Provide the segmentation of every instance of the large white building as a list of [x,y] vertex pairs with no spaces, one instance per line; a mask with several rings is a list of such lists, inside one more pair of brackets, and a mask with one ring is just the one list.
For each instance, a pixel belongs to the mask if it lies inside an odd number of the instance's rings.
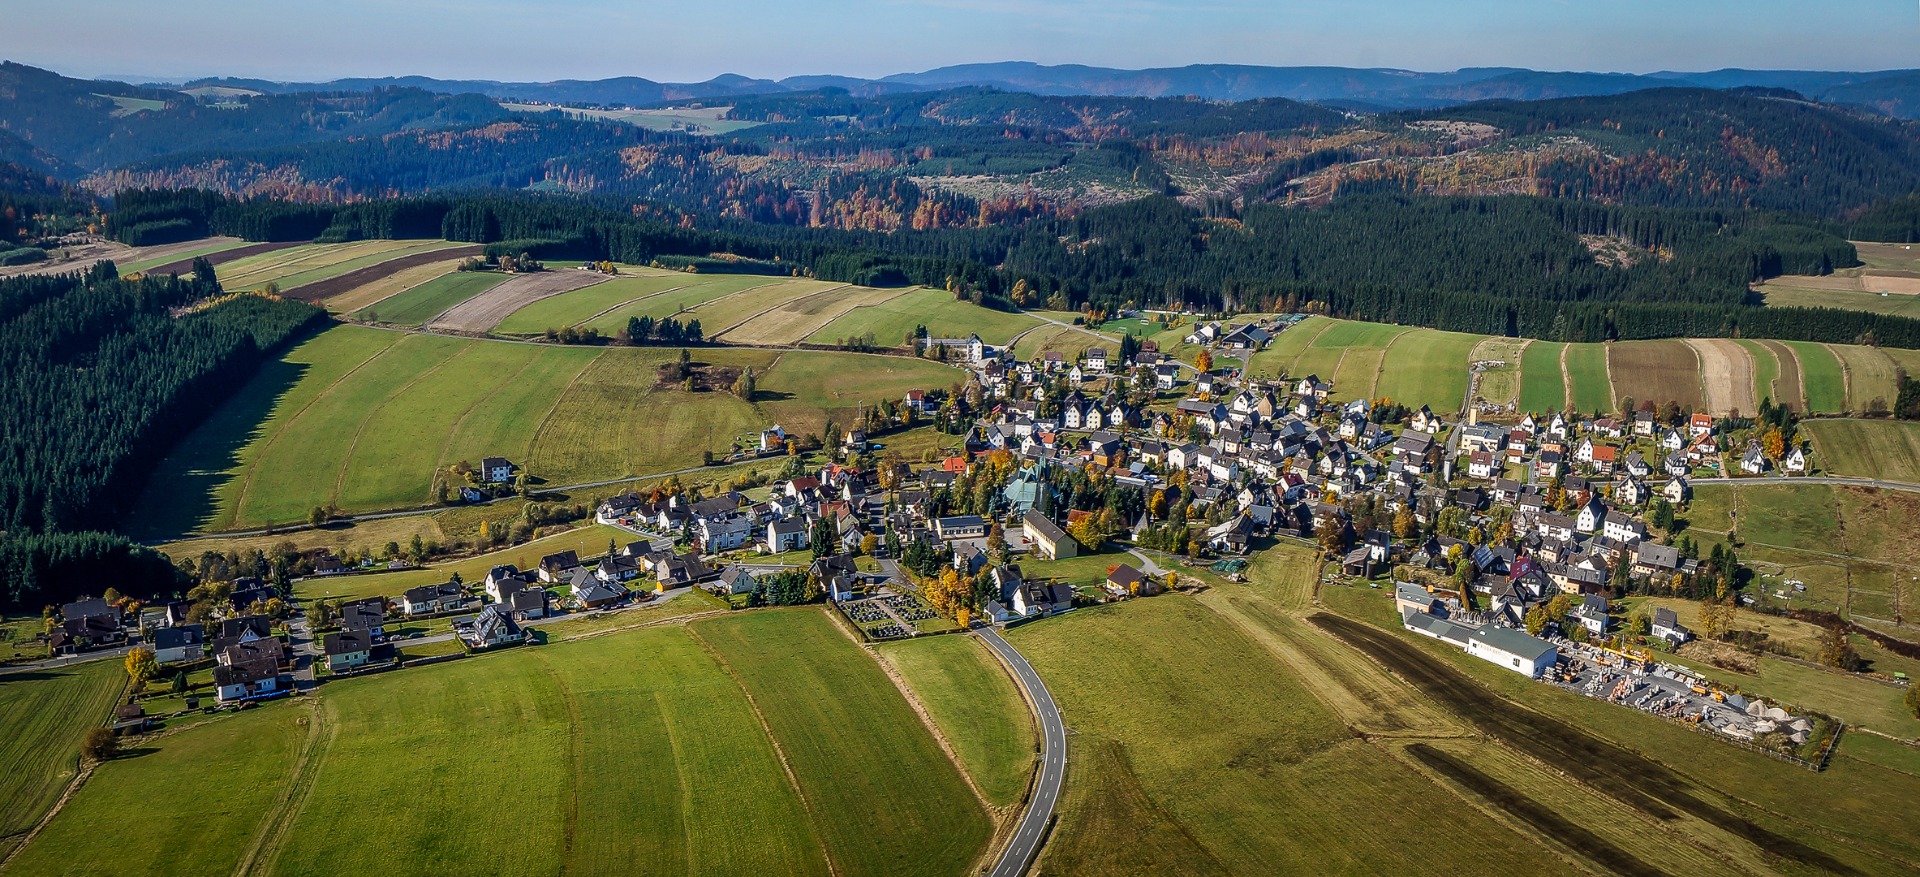
[[1466,648],[1467,653],[1527,676],[1536,678],[1557,662],[1557,648],[1554,644],[1518,631],[1489,625],[1474,631],[1468,638]]

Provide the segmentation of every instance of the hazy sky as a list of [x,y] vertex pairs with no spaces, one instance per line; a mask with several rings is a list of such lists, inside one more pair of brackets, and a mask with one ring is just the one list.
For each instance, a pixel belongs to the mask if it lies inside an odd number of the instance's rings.
[[808,72],[874,76],[967,62],[1009,60],[1142,67],[1218,62],[1279,65],[1383,66],[1427,70],[1480,66],[1640,72],[1730,67],[1860,70],[1920,67],[1920,3],[1915,0],[1160,0],[707,0],[673,3],[604,0],[125,0],[0,1],[0,57],[54,69],[70,75],[184,77],[221,74],[289,80],[415,74],[452,78],[539,80],[635,75],[662,81],[698,81],[724,72],[775,78]]

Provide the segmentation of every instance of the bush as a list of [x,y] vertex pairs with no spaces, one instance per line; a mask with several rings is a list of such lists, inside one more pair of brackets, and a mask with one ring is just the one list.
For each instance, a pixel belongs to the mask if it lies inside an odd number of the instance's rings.
[[85,757],[97,762],[101,762],[112,759],[118,753],[119,741],[113,730],[103,727],[96,727],[88,731],[83,743],[83,753]]

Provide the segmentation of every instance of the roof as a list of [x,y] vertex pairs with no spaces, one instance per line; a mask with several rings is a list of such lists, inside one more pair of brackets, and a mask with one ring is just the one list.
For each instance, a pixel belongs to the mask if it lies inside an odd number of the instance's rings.
[[1554,644],[1512,629],[1494,626],[1487,626],[1475,630],[1469,637],[1497,650],[1535,661],[1556,650]]
[[369,650],[372,644],[371,637],[362,632],[350,630],[326,634],[323,638],[323,652],[328,655],[339,655]]
[[1066,538],[1068,534],[1050,519],[1036,511],[1030,510],[1023,517],[1023,522],[1027,528],[1034,530],[1050,542],[1058,543]]
[[1426,605],[1430,605],[1436,598],[1425,589],[1412,583],[1402,582],[1396,584],[1395,595],[1397,599]]
[[1128,564],[1120,564],[1107,577],[1107,582],[1124,587],[1143,581],[1144,577],[1141,571]]
[[1447,642],[1464,645],[1475,629],[1431,614],[1416,611],[1409,608],[1402,610],[1403,625],[1421,631]]

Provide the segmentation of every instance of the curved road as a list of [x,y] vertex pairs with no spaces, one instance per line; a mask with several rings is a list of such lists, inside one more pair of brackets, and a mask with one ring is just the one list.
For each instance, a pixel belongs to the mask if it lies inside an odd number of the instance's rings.
[[1036,857],[1048,830],[1063,782],[1065,763],[1064,725],[1057,707],[1045,685],[1027,661],[992,628],[982,628],[978,635],[1012,668],[1040,720],[1042,733],[1041,768],[1034,792],[1011,840],[990,872],[990,877],[1021,877]]

